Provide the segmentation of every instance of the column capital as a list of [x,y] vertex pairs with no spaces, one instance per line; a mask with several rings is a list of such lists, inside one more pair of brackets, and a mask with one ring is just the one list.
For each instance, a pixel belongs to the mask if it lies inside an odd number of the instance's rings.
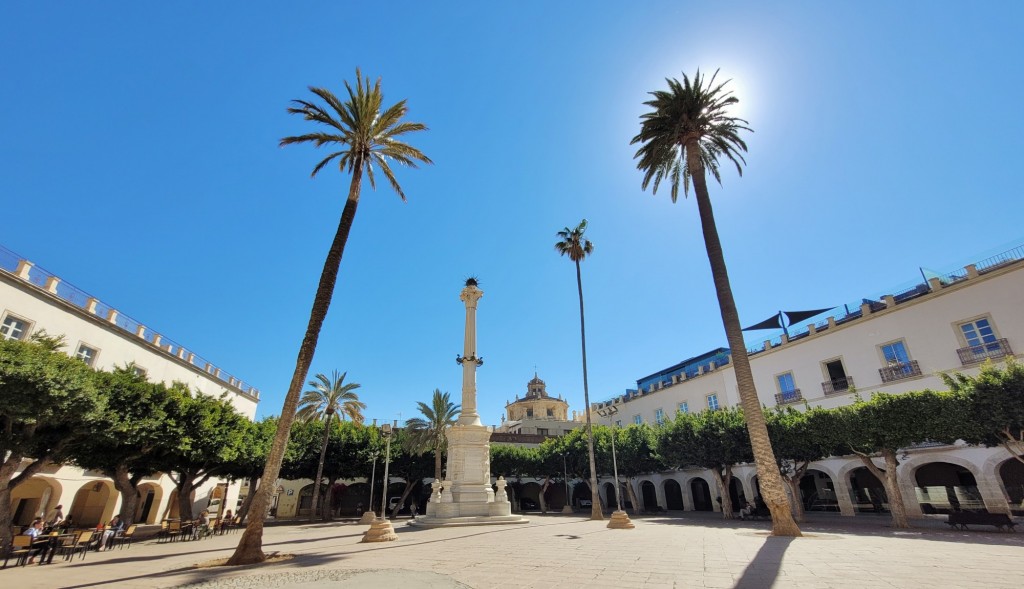
[[483,296],[484,292],[474,285],[470,285],[461,290],[460,296],[460,300],[464,302],[467,308],[475,308],[477,301]]

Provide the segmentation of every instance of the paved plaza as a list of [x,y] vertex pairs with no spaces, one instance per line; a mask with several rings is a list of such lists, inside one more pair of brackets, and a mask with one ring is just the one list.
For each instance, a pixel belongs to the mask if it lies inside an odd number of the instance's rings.
[[248,589],[298,586],[322,589],[345,587],[511,588],[597,587],[616,588],[669,587],[754,588],[771,587],[820,588],[937,588],[1021,587],[1024,534],[982,530],[954,531],[938,521],[928,521],[911,530],[891,531],[886,517],[813,515],[803,528],[809,537],[793,539],[767,537],[768,522],[723,522],[717,514],[686,513],[667,517],[639,517],[634,530],[608,530],[603,522],[593,522],[578,516],[530,514],[530,524],[416,530],[396,521],[399,541],[380,544],[360,544],[366,526],[350,523],[272,525],[265,530],[264,550],[294,557],[249,568],[196,568],[198,564],[229,556],[240,537],[240,533],[191,542],[157,543],[153,540],[134,544],[130,549],[88,554],[85,560],[41,566],[33,565],[0,571],[0,585],[22,589],[29,587],[219,587]]

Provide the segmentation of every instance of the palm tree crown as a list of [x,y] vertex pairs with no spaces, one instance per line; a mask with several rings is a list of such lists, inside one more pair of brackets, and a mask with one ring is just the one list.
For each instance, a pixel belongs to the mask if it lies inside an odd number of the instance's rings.
[[355,383],[343,383],[348,373],[341,373],[333,371],[331,379],[321,373],[316,375],[314,380],[309,381],[308,385],[313,388],[304,392],[299,402],[299,409],[296,414],[296,418],[308,422],[327,418],[334,416],[343,421],[347,418],[358,424],[363,423],[362,411],[366,408],[366,404],[360,401],[358,394],[353,391],[362,385]]
[[449,392],[441,393],[439,389],[434,389],[431,405],[418,401],[418,408],[423,417],[417,417],[406,420],[405,425],[409,434],[407,441],[409,451],[419,454],[432,450],[435,454],[435,478],[441,480],[441,458],[447,446],[446,430],[456,422],[461,409],[460,405],[451,402]]
[[593,252],[593,243],[588,239],[583,236],[588,224],[587,219],[583,219],[575,228],[571,229],[567,227],[556,233],[560,240],[554,246],[556,250],[560,255],[567,256],[574,262],[578,263]]
[[309,87],[310,91],[326,103],[326,108],[307,100],[294,100],[289,113],[303,115],[306,120],[328,126],[329,130],[282,138],[280,146],[310,142],[318,148],[325,145],[338,145],[340,149],[329,154],[316,165],[311,173],[313,177],[331,161],[337,158],[340,171],[351,173],[364,170],[371,185],[375,190],[374,165],[378,167],[398,195],[405,201],[406,197],[391,168],[391,163],[396,162],[416,169],[417,162],[432,163],[422,152],[397,138],[411,132],[426,130],[426,126],[421,123],[401,121],[407,111],[406,101],[402,100],[381,112],[383,100],[379,78],[371,88],[370,80],[362,77],[358,68],[355,90],[345,81],[349,99],[343,103],[327,88]]
[[747,145],[739,135],[739,131],[750,131],[746,120],[726,115],[727,108],[739,102],[732,92],[724,89],[729,80],[716,85],[717,70],[708,81],[698,70],[692,81],[684,72],[682,83],[675,79],[666,79],[670,89],[651,92],[653,99],[643,103],[653,110],[641,116],[641,131],[632,139],[631,144],[642,143],[634,157],[640,159],[636,167],[645,172],[641,188],[646,189],[653,179],[652,193],[656,193],[662,179],[668,177],[672,184],[672,201],[676,202],[681,179],[684,187],[684,196],[688,191],[692,173],[687,163],[687,150],[694,150],[702,169],[709,170],[720,184],[719,158],[724,157],[732,162],[740,175],[746,162],[741,152],[747,152]]

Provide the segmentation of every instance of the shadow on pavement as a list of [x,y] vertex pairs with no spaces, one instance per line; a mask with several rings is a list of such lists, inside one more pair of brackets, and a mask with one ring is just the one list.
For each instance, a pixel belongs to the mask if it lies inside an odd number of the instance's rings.
[[734,589],[761,589],[772,586],[778,576],[784,554],[790,544],[795,538],[789,537],[768,537],[755,557],[745,569],[742,576],[735,584]]

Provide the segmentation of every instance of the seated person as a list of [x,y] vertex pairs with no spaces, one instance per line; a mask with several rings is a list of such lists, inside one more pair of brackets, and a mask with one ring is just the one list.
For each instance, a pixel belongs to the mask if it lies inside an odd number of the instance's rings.
[[125,528],[124,524],[119,515],[115,515],[107,527],[102,533],[99,544],[99,550],[103,552],[106,548],[108,543],[112,537],[123,532]]
[[51,544],[49,540],[43,533],[43,519],[37,518],[29,528],[25,532],[26,535],[32,538],[32,544],[28,564],[33,564],[37,555],[40,557],[40,564],[46,561],[47,554],[50,552]]
[[747,517],[751,517],[754,513],[755,509],[754,505],[748,501],[744,505],[739,512],[739,516],[741,520],[745,520]]

